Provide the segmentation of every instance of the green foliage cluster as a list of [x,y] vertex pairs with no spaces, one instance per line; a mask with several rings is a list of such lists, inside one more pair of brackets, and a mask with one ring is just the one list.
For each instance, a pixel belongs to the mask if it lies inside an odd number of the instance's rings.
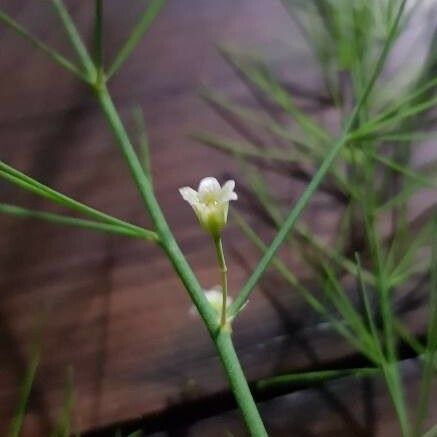
[[[248,220],[243,213],[233,213],[234,219],[247,238],[270,260],[271,252],[249,223],[263,223],[279,234],[291,216],[286,214],[288,201],[270,189],[271,174],[280,176],[283,186],[291,187],[302,181],[311,186],[318,178],[337,138],[341,138],[341,147],[335,155],[319,187],[332,209],[338,211],[339,222],[328,243],[314,230],[298,222],[294,227],[295,235],[283,234],[285,248],[306,267],[308,280],[322,292],[318,296],[277,256],[271,262],[290,291],[299,293],[310,307],[374,366],[369,371],[379,370],[384,377],[404,436],[422,436],[424,418],[429,398],[437,345],[435,272],[436,266],[429,253],[435,253],[436,225],[435,204],[430,205],[418,215],[410,214],[415,195],[425,192],[433,194],[437,184],[436,160],[417,166],[413,164],[424,143],[435,137],[435,121],[437,56],[435,32],[429,44],[424,62],[412,72],[404,64],[388,77],[383,68],[386,57],[379,56],[402,42],[402,35],[420,8],[420,2],[415,2],[400,16],[401,1],[283,0],[284,6],[301,30],[317,64],[323,81],[323,91],[311,91],[311,98],[337,114],[338,126],[326,125],[308,110],[302,109],[302,98],[294,95],[298,85],[290,86],[258,55],[242,52],[230,47],[220,47],[220,52],[255,98],[256,104],[239,104],[219,91],[205,88],[200,92],[206,102],[239,133],[238,140],[198,130],[192,136],[203,144],[232,156],[245,182],[250,203]],[[421,388],[416,410],[409,412],[406,406],[398,353],[401,342],[411,347],[423,364]],[[428,314],[428,332],[422,344],[401,320],[400,303],[417,293],[424,299]],[[335,378],[345,374],[343,370],[284,375],[260,382],[260,388],[305,381]],[[234,304],[240,308],[259,278],[255,271]],[[363,369],[346,369],[347,374],[363,375]],[[357,285],[355,294],[348,288],[352,277]],[[382,68],[372,77],[376,65]]]

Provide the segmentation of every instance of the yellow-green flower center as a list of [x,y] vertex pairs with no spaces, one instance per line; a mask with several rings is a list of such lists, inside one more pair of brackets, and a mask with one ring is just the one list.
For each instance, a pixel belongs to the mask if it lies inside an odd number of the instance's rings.
[[217,197],[215,193],[207,192],[202,195],[201,201],[207,206],[215,206],[218,204]]

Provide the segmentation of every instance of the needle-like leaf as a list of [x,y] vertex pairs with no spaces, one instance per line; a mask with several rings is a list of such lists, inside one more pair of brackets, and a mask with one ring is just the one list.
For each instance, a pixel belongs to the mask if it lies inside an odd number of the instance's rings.
[[109,80],[112,76],[117,72],[133,51],[143,36],[151,26],[154,20],[164,5],[166,0],[151,0],[146,8],[123,46],[118,53],[108,70],[106,75]]
[[44,43],[35,37],[13,19],[4,12],[0,10],[0,22],[13,30],[20,36],[28,41],[35,47],[46,54],[50,59],[68,71],[72,73],[79,78],[84,81],[88,80],[86,76],[70,61],[63,56],[55,50]]

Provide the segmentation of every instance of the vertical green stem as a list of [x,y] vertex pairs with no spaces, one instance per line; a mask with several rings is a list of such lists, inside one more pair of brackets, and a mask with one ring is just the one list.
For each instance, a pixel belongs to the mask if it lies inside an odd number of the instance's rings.
[[[7,436],[10,437],[19,437],[21,433],[26,413],[26,409],[32,389],[36,375],[40,360],[41,350],[41,345],[40,334],[38,334],[38,340],[33,346],[32,354],[24,376],[22,380],[18,394],[17,405],[15,409],[13,417],[10,424]],[[42,329],[40,326],[39,330]]]
[[207,300],[196,277],[181,251],[170,229],[154,194],[149,180],[143,170],[115,107],[105,85],[101,84],[95,91],[97,99],[135,182],[142,199],[159,236],[159,242],[189,294],[200,314],[216,347],[228,379],[251,436],[258,437],[268,436],[265,429],[250,391],[231,340],[230,333],[226,330],[221,329],[217,322],[217,315]]
[[94,38],[94,58],[98,76],[97,80],[101,82],[103,75],[103,0],[95,0],[95,15]]
[[267,433],[251,393],[245,376],[241,367],[233,345],[230,332],[226,330],[221,330],[215,339],[215,345],[219,353],[220,358],[223,365],[226,370],[226,374],[238,405],[242,413],[248,428],[251,437],[267,437]]
[[214,242],[216,253],[217,260],[219,267],[220,271],[222,294],[223,298],[222,303],[222,308],[221,313],[220,324],[222,328],[226,326],[227,322],[227,316],[226,312],[227,308],[227,296],[228,292],[227,283],[227,268],[224,256],[224,254],[222,245],[221,236],[214,238]]
[[106,76],[108,80],[110,78],[115,74],[130,55],[141,39],[141,38],[151,25],[166,1],[164,0],[152,0],[147,3],[147,7],[141,15],[137,23],[133,28],[125,43],[118,53],[115,59],[108,69]]
[[104,83],[94,89],[98,101],[109,126],[115,138],[117,144],[127,164],[142,200],[159,236],[161,246],[170,260],[174,268],[190,295],[193,302],[211,333],[214,333],[217,328],[216,314],[206,299],[198,281],[187,262],[175,240],[162,212],[157,200],[154,195],[150,182],[144,172],[116,109]]
[[96,73],[94,64],[80,36],[72,19],[64,5],[62,0],[52,0],[52,4],[62,23],[66,32],[68,38],[78,57],[87,76],[87,80],[94,81]]

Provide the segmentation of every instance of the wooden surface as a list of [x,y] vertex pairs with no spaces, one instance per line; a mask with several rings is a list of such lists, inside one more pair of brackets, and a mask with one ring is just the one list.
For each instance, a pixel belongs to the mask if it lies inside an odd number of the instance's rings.
[[[38,325],[43,325],[42,358],[26,419],[25,435],[45,435],[61,408],[67,370],[71,366],[74,376],[74,422],[77,430],[88,431],[118,423],[156,417],[192,401],[200,413],[191,420],[203,419],[192,435],[225,435],[219,426],[205,418],[231,406],[223,373],[209,339],[199,320],[189,316],[190,302],[159,248],[140,242],[0,216],[0,286],[2,293],[0,316],[0,434],[5,431]],[[191,210],[180,198],[177,187],[194,184],[204,175],[232,175],[239,182],[230,161],[218,153],[202,148],[186,137],[196,125],[225,132],[227,128],[195,94],[201,84],[211,84],[230,94],[244,97],[244,90],[214,48],[215,43],[236,43],[245,48],[262,47],[272,60],[293,54],[293,80],[317,86],[317,79],[301,40],[279,2],[259,0],[187,0],[170,2],[123,70],[109,86],[124,119],[128,124],[132,106],[138,104],[144,109],[152,150],[153,173],[158,197],[183,250],[206,289],[219,281],[209,239],[199,231]],[[96,104],[85,89],[11,33],[0,26],[0,137],[1,159],[65,193],[99,209],[136,223],[148,225],[140,201]],[[317,368],[324,362],[335,363],[351,354],[348,346],[327,331],[290,290],[277,287],[272,276],[269,285],[255,295],[234,326],[236,344],[245,370],[250,380],[297,368]],[[70,52],[47,2],[2,1],[1,6],[51,44]],[[105,1],[106,59],[111,58],[137,14],[140,2]],[[236,291],[247,275],[247,266],[255,263],[258,255],[232,224],[225,234],[225,248],[230,259],[230,289]],[[39,209],[46,208],[47,203],[0,183],[2,200]],[[91,35],[92,6],[90,2],[67,2],[85,34]],[[306,406],[291,395],[276,414],[275,400],[264,406],[274,422],[295,406]],[[335,213],[313,214],[311,223],[327,233],[335,218]],[[233,413],[228,418],[237,435],[242,435],[240,418]],[[321,419],[329,426],[332,415],[325,411]],[[314,431],[297,435],[341,435]],[[302,187],[289,187],[293,197]],[[281,427],[276,435],[288,435],[286,429]],[[201,402],[215,399],[213,408]]]
[[[368,437],[399,436],[397,421],[386,393],[386,388],[379,377],[372,378],[353,379],[345,378],[312,388],[301,390],[260,403],[260,410],[271,437],[295,436],[304,437],[348,437],[353,436]],[[175,433],[157,432],[150,435],[154,437],[163,437],[167,435],[180,435],[218,437],[224,436],[227,432],[236,437],[246,437],[247,433],[237,411],[234,410],[191,423],[184,424],[175,420],[170,421],[174,424],[170,429]],[[416,394],[411,388],[417,384],[418,372],[417,364],[407,360],[402,366],[407,389],[407,398],[409,402],[414,402]],[[430,411],[436,411],[437,402],[431,402]],[[146,423],[145,430],[150,429],[152,424]],[[430,427],[433,422],[431,419],[426,425]],[[92,434],[86,437],[97,437],[100,435]]]

